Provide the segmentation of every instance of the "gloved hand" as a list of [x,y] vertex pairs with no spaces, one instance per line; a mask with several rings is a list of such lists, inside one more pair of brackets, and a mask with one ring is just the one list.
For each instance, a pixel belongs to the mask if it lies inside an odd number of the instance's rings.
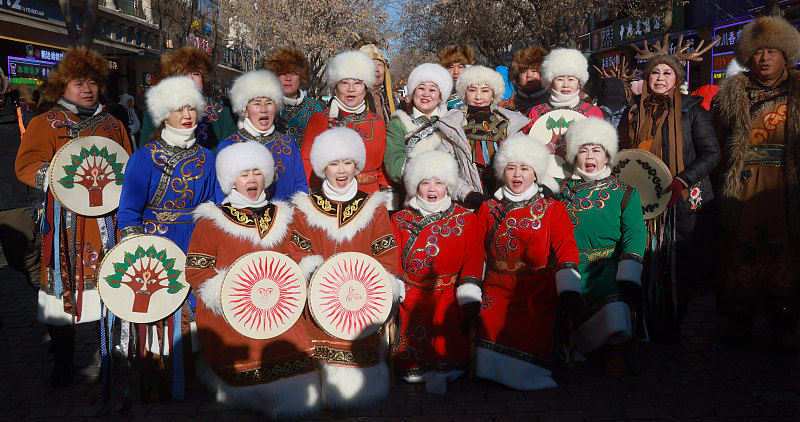
[[474,302],[465,303],[462,308],[466,314],[469,324],[473,327],[477,327],[480,323],[480,314],[481,302],[476,301]]
[[677,202],[684,187],[683,183],[676,177],[667,188],[665,191],[672,192],[670,199],[667,205],[669,207],[673,207]]
[[482,203],[489,199],[489,197],[480,192],[475,191],[468,193],[464,200],[465,204],[471,208],[478,209]]
[[618,283],[619,288],[625,302],[632,308],[638,308],[641,304],[642,300],[642,296],[641,287],[637,284],[633,282],[629,281],[625,281],[621,280]]
[[579,292],[569,290],[561,293],[559,297],[560,301],[559,304],[564,311],[568,313],[572,313],[576,312],[582,308],[584,303],[582,298]]

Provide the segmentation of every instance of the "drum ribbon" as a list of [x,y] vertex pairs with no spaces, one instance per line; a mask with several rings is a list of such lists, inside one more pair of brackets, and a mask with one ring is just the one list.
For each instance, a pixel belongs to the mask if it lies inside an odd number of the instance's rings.
[[[100,317],[101,335],[100,343],[101,365],[102,393],[103,406],[105,407],[109,402],[113,388],[113,356],[111,352],[113,345],[113,329],[116,317],[109,309],[106,316],[106,307],[101,299],[100,303],[101,309]],[[97,219],[98,226],[102,240],[104,254],[114,247],[116,242],[115,236],[113,232],[114,224],[112,216]],[[98,288],[101,280],[97,279]],[[120,342],[124,342],[121,335]],[[124,320],[121,325],[125,325]],[[108,232],[111,227],[111,233]]]

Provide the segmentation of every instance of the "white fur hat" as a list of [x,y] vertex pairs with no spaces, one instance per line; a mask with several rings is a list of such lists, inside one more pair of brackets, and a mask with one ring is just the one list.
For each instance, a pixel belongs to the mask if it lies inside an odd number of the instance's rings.
[[158,125],[169,118],[170,112],[181,110],[184,106],[188,105],[194,108],[198,111],[198,120],[203,113],[206,105],[203,95],[193,80],[187,76],[174,76],[165,78],[158,83],[147,90],[145,96],[147,109],[155,124]]
[[548,172],[550,164],[550,153],[543,143],[522,133],[520,133],[503,142],[494,157],[494,166],[495,172],[499,180],[504,181],[504,171],[507,164],[511,162],[523,163],[529,166],[533,167],[536,177],[536,183],[541,186],[546,186],[554,193],[558,192],[559,186],[555,179]]
[[332,90],[342,80],[347,78],[362,80],[368,90],[374,86],[376,67],[372,59],[366,54],[360,51],[350,50],[338,54],[329,61],[327,65],[327,87]]
[[451,195],[455,192],[458,182],[458,166],[454,158],[451,154],[442,151],[434,150],[430,150],[422,153],[411,159],[406,165],[404,178],[406,190],[411,197],[416,194],[419,183],[426,179],[435,178],[445,183]]
[[231,104],[233,112],[238,114],[243,115],[248,103],[255,98],[266,97],[274,102],[278,110],[282,110],[283,96],[283,91],[279,80],[273,73],[267,70],[256,70],[245,73],[234,80],[230,93]]
[[347,127],[337,127],[326,130],[314,139],[312,148],[310,154],[310,160],[314,171],[317,176],[324,179],[324,171],[328,164],[337,160],[353,159],[356,163],[356,168],[359,173],[364,167],[366,157],[366,153],[363,140],[357,132]]
[[574,164],[577,153],[581,146],[588,144],[599,145],[603,147],[609,158],[609,164],[613,164],[616,155],[618,151],[618,145],[619,141],[617,132],[612,124],[603,119],[594,117],[577,121],[571,124],[565,135],[566,147],[566,161],[570,164]]
[[[439,107],[444,103],[444,111],[446,111],[446,103],[452,91],[453,85],[452,78],[447,70],[439,64],[431,63],[423,63],[412,70],[408,77],[407,88],[408,96],[413,98],[413,92],[420,83],[425,82],[432,82],[436,84],[440,92],[442,102]],[[442,111],[440,115],[444,114]]]
[[226,195],[230,194],[232,188],[236,179],[241,172],[252,169],[259,169],[264,176],[265,182],[265,187],[270,185],[274,181],[275,166],[274,161],[270,152],[267,148],[255,141],[247,141],[233,144],[218,151],[216,159],[216,170],[217,176],[221,189]]
[[543,86],[549,86],[554,79],[560,76],[573,76],[579,79],[581,87],[589,80],[588,65],[587,60],[579,50],[573,49],[559,48],[553,50],[545,56],[541,67],[541,71]]
[[494,95],[492,105],[497,105],[501,100],[505,93],[505,81],[500,73],[492,69],[478,65],[473,65],[465,69],[460,75],[456,83],[456,91],[462,99],[466,99],[465,94],[468,88],[473,85],[483,83],[487,84],[492,90]]

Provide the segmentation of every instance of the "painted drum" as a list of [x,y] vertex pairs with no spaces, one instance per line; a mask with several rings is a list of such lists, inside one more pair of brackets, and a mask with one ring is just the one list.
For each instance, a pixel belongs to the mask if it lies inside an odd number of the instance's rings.
[[641,149],[627,149],[618,153],[616,157],[616,163],[612,169],[612,173],[626,183],[637,189],[641,199],[643,215],[645,220],[655,218],[666,210],[671,194],[666,190],[673,178],[667,165],[652,153]]
[[122,146],[108,138],[97,136],[90,136],[73,139],[58,150],[51,162],[48,174],[48,185],[55,198],[65,207],[76,214],[93,217],[110,213],[118,207],[122,186],[125,167],[129,156]]
[[309,307],[313,318],[322,329],[331,336],[345,340],[355,340],[364,338],[376,332],[388,318],[392,307],[393,293],[389,274],[377,260],[365,254],[353,252],[335,254],[327,260],[317,269],[312,277],[309,288]]
[[273,251],[259,251],[242,256],[231,266],[222,283],[220,296],[222,313],[228,323],[239,333],[253,339],[269,339],[279,336],[291,328],[301,316],[305,307],[307,295],[306,281],[299,266],[287,256]]
[[186,256],[178,246],[167,238],[151,235],[141,235],[131,237],[119,243],[106,254],[100,266],[98,278],[98,291],[102,300],[113,314],[127,321],[138,323],[152,323],[163,319],[174,313],[183,303],[190,291],[190,287],[185,278],[185,266]]
[[566,144],[563,136],[574,122],[586,119],[587,117],[580,113],[572,110],[553,110],[539,117],[532,126],[528,134],[531,137],[542,143],[547,147],[551,154],[551,164],[549,168],[550,175],[558,179],[568,178],[572,176],[571,166],[567,164],[565,160],[566,154]]

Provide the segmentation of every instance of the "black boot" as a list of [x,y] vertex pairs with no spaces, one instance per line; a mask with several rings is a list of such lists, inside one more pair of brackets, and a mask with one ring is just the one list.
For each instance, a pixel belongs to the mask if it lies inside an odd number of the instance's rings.
[[54,368],[50,376],[50,380],[53,387],[58,388],[67,387],[73,383],[74,369],[73,365],[74,345],[74,327],[70,325],[61,326],[47,325],[48,332],[51,339],[51,350],[54,355]]
[[800,348],[798,343],[797,330],[798,312],[790,307],[782,307],[772,314],[771,322],[773,329],[773,346],[776,351],[789,354],[796,354]]

